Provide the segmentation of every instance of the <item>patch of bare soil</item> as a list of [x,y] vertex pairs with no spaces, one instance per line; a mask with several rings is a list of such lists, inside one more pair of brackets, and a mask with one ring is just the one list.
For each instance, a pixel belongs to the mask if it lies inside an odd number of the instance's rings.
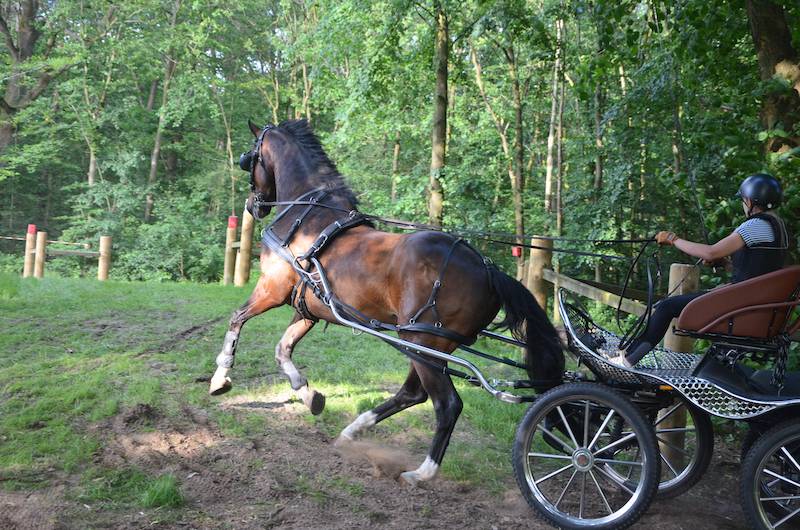
[[[123,528],[268,529],[409,528],[544,529],[549,527],[535,518],[509,476],[509,489],[503,495],[491,495],[484,489],[439,479],[414,489],[396,480],[400,472],[418,466],[425,454],[409,455],[395,439],[381,444],[364,440],[343,448],[334,446],[334,441],[301,418],[302,405],[288,395],[268,398],[240,397],[220,403],[232,415],[244,410],[262,410],[270,425],[261,436],[248,440],[228,439],[210,425],[204,412],[187,406],[179,419],[169,418],[147,405],[139,405],[96,427],[108,440],[98,458],[105,465],[116,467],[133,464],[153,474],[171,472],[179,478],[187,506],[176,511],[156,510],[103,511],[71,500],[62,486],[34,494],[0,493],[0,528]],[[738,501],[738,453],[718,445],[716,457],[706,477],[691,491],[675,500],[654,502],[648,514],[633,528],[650,529],[710,529],[741,530],[745,528]]]
[[63,499],[63,486],[46,491],[38,491],[30,493],[0,491],[0,528],[7,530],[27,529],[48,530],[58,530],[65,528],[61,520],[60,514],[67,504]]

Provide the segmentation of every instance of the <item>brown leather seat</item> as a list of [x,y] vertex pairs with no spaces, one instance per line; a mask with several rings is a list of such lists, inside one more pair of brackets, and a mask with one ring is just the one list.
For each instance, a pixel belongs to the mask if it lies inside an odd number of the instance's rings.
[[[718,288],[691,301],[680,314],[676,326],[677,330],[696,334],[714,334],[761,339],[771,339],[783,330],[787,323],[787,318],[793,308],[800,304],[800,296],[797,291],[800,286],[800,266],[792,266],[741,282]],[[798,327],[795,321],[791,326],[793,331]]]

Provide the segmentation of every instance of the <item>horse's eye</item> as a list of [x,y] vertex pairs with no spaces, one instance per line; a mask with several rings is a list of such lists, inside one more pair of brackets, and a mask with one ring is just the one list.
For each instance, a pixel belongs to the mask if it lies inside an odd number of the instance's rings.
[[239,165],[242,170],[250,172],[252,168],[253,156],[253,152],[251,151],[247,152],[241,154],[239,161]]

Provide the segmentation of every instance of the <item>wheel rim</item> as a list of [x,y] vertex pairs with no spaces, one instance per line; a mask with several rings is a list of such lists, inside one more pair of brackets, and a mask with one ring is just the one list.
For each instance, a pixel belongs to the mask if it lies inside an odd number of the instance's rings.
[[754,478],[754,486],[753,490],[759,515],[761,520],[767,528],[796,528],[800,522],[800,433],[775,445],[767,451],[759,463]]
[[[685,407],[684,403],[679,401],[667,408],[654,422],[655,435],[661,449],[659,457],[662,463],[659,490],[667,489],[683,481],[696,465],[699,457],[698,445],[698,435],[693,410]],[[686,411],[687,422],[686,427],[668,427],[664,425],[666,420]],[[631,477],[628,473],[618,474],[612,466],[605,470],[632,487]],[[677,435],[683,435],[683,443],[679,445],[669,438]]]
[[[640,445],[639,438],[628,418],[601,399],[593,396],[569,396],[555,402],[539,413],[526,440],[527,455],[524,460],[525,477],[531,492],[541,506],[553,515],[579,527],[613,523],[631,511],[643,493],[644,481],[641,476],[646,464],[646,453]],[[630,474],[635,483],[630,486],[618,477]],[[620,420],[622,429],[615,433],[610,428],[615,420]]]

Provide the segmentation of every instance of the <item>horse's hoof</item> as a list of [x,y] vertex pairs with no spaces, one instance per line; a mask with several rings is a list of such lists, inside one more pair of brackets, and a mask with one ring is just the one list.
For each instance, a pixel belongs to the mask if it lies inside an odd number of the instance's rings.
[[353,439],[345,435],[340,434],[334,441],[332,445],[336,448],[346,447],[354,441]]
[[419,485],[420,480],[419,475],[416,470],[412,471],[407,471],[400,474],[400,477],[402,481],[411,486],[416,487]]
[[304,403],[309,409],[313,415],[319,415],[324,409],[326,400],[324,395],[316,391],[312,391],[304,396]]
[[217,396],[221,395],[230,391],[232,387],[232,383],[230,377],[225,377],[224,379],[216,381],[212,379],[209,390],[209,394],[213,396]]

